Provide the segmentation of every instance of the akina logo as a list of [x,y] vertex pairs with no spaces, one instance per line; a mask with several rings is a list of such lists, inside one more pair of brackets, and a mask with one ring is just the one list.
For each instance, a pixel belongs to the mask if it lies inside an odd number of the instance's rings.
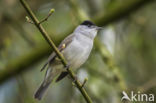
[[123,96],[121,99],[121,101],[125,100],[132,101],[140,101],[149,102],[154,101],[154,94],[144,94],[139,91],[136,93],[133,92],[135,91],[131,91],[130,95],[129,95],[124,91],[122,92]]

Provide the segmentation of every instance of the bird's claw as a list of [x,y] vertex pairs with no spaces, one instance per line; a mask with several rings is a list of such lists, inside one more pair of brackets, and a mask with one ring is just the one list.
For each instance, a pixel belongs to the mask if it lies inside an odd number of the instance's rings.
[[70,65],[68,63],[65,67],[65,69],[69,69]]
[[72,82],[72,85],[75,86],[76,86],[75,83],[78,79],[76,75]]

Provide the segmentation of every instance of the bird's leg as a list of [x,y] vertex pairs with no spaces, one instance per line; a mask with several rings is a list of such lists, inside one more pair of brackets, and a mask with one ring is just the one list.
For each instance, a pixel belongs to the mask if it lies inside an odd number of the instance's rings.
[[68,63],[66,66],[65,65],[62,71],[64,72],[68,72],[67,69],[70,69],[68,68],[70,67]]
[[68,75],[67,77],[72,80],[72,85],[75,86],[76,86],[75,83],[78,79],[79,78],[75,75],[74,79],[72,78]]
[[[75,78],[73,79],[70,77],[69,78],[73,80],[74,83],[76,83],[74,82],[78,79],[76,75],[75,74]],[[69,69],[70,65],[68,63],[65,67],[66,70]]]
[[[72,80],[72,85],[75,86],[75,83],[78,79],[79,78],[75,75],[74,79],[69,76],[67,77]],[[68,68],[69,70],[70,65],[68,63],[65,67],[66,72],[67,70]]]
[[78,79],[76,75],[74,79],[73,79],[70,77],[68,78],[72,79],[72,85],[76,87],[75,83]]
[[73,80],[74,84],[78,79],[78,78],[75,74],[75,78]]
[[69,69],[70,65],[68,63],[65,67],[65,69]]

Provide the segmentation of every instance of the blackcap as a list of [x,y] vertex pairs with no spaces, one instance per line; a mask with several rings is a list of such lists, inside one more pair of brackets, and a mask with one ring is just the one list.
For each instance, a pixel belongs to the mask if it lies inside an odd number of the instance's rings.
[[[68,65],[74,70],[78,68],[83,64],[85,63],[88,58],[93,47],[93,43],[94,39],[97,34],[98,30],[102,29],[102,28],[97,26],[93,23],[90,21],[86,20],[77,27],[76,28],[73,33],[66,37],[61,43],[58,48],[59,50],[63,55],[67,61]],[[65,68],[61,61],[57,56],[55,52],[53,52],[50,56],[45,64],[41,70],[41,71],[47,66],[48,66],[46,72],[44,79],[41,85],[35,94],[34,97],[39,100],[41,99],[44,93],[47,89],[52,81],[53,81],[57,82],[61,80],[68,75],[68,73]]]

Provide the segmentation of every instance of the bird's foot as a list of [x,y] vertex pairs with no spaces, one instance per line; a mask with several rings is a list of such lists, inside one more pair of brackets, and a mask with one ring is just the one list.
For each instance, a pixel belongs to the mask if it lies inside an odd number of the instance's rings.
[[78,79],[78,77],[76,75],[72,82],[72,85],[76,87],[75,83]]
[[65,69],[69,69],[70,65],[68,63],[65,67]]
[[75,78],[73,80],[74,84],[78,79],[78,77],[76,75]]

